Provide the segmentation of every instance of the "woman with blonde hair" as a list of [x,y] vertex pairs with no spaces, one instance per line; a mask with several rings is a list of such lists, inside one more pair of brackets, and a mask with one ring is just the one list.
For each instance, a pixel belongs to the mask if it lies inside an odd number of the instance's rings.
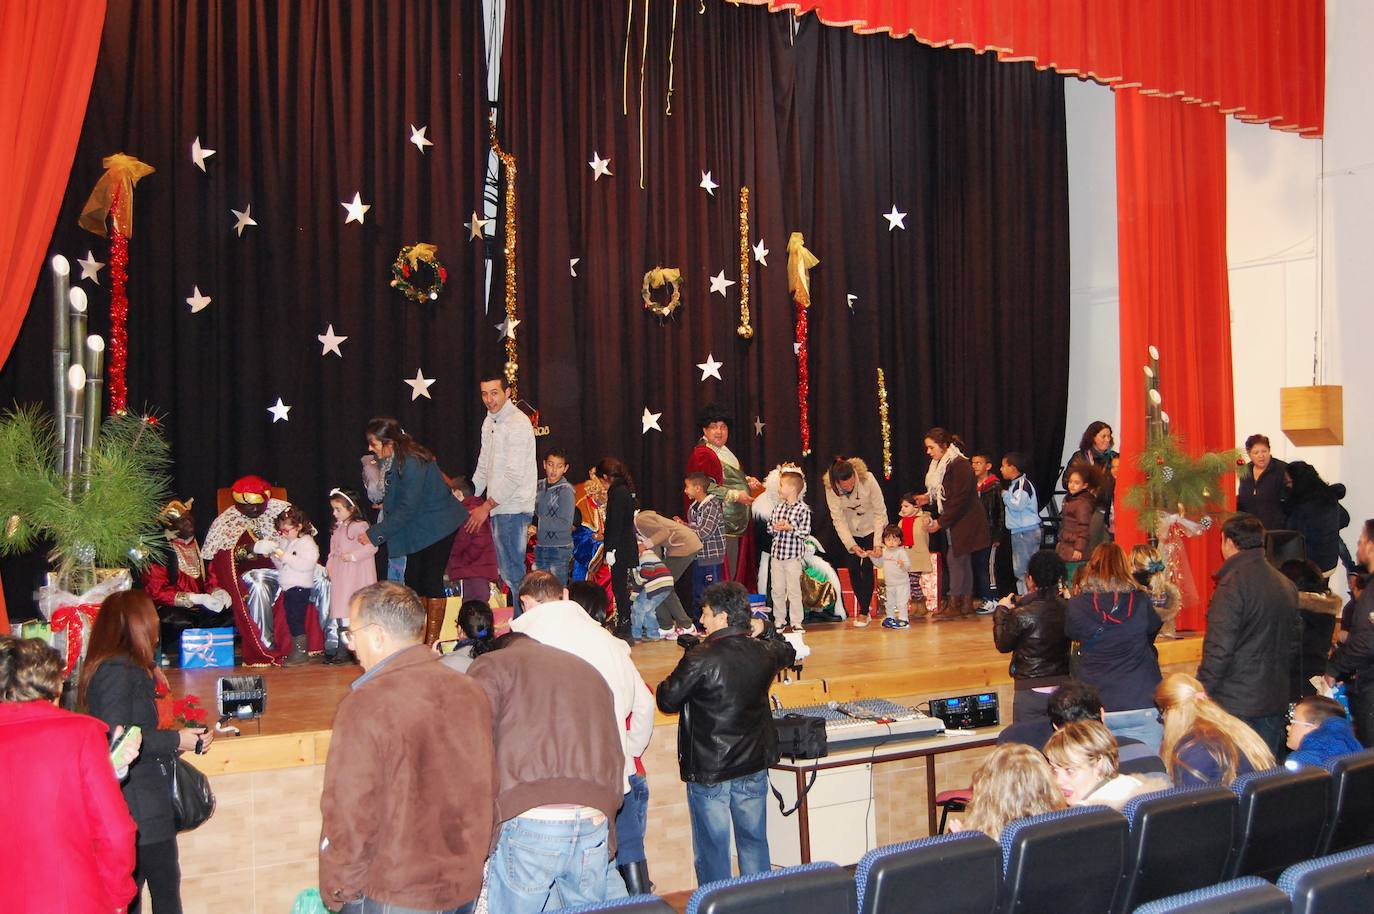
[[1031,747],[1017,743],[999,745],[975,772],[972,779],[972,795],[963,820],[950,820],[950,831],[981,831],[997,841],[1004,826],[1015,820],[1065,808],[1065,800],[1043,755]]
[[1164,727],[1160,753],[1176,786],[1215,785],[1229,786],[1239,775],[1274,767],[1275,759],[1264,740],[1242,720],[1230,714],[1208,697],[1197,679],[1185,673],[1173,673],[1161,682],[1155,692],[1155,701],[1163,715]]
[[1154,690],[1162,678],[1153,641],[1164,625],[1148,593],[1140,588],[1132,574],[1126,554],[1120,546],[1111,542],[1099,545],[1088,559],[1078,593],[1068,602],[1065,630],[1071,640],[1080,643],[1077,678],[1099,689],[1108,729],[1118,736],[1130,736],[1153,748],[1159,745],[1162,733],[1154,706]]
[[1044,753],[1053,771],[1055,779],[1068,805],[1105,805],[1119,811],[1131,797],[1149,788],[1141,779],[1120,773],[1118,742],[1105,725],[1095,720],[1072,721],[1054,732],[1044,747]]

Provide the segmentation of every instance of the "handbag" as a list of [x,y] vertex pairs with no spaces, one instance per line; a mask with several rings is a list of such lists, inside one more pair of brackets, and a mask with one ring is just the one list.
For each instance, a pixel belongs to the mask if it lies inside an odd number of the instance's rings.
[[778,748],[781,754],[796,759],[810,759],[826,757],[828,753],[828,741],[824,719],[795,713],[789,713],[773,720],[778,736]]
[[216,808],[216,800],[207,776],[178,755],[174,761],[172,776],[172,803],[176,829],[178,833],[194,830],[211,818]]

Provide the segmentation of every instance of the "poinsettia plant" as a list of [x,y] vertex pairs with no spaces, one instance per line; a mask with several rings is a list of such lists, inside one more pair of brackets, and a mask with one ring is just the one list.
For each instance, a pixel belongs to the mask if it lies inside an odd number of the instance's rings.
[[200,699],[195,695],[187,695],[182,698],[167,697],[157,700],[159,729],[173,729],[204,727],[208,721],[208,711],[200,703]]

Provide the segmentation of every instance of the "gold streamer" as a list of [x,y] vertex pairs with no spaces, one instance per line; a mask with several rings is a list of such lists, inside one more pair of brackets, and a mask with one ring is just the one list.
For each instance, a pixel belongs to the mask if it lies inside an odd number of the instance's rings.
[[741,287],[740,308],[740,322],[736,332],[742,339],[751,340],[754,334],[754,330],[751,324],[750,302],[749,225],[749,188],[743,185],[740,190],[739,230],[740,234],[740,283]]
[[789,291],[795,300],[804,307],[809,307],[810,302],[809,289],[809,269],[819,264],[819,259],[806,248],[802,232],[792,232],[787,243],[787,274]]
[[644,176],[644,141],[643,122],[644,90],[647,54],[649,0],[644,0],[644,9],[643,14],[644,24],[641,54],[641,67],[639,93],[638,135],[640,188],[645,189]]
[[677,0],[673,0],[670,37],[668,82],[666,98],[666,116],[672,116],[672,101],[674,77],[674,57],[676,22]]
[[877,367],[877,374],[879,411],[883,450],[883,466],[885,479],[890,480],[893,470],[888,395],[883,368]]
[[626,34],[623,54],[622,77],[622,115],[628,115],[628,56],[630,52],[630,43],[632,35],[631,29],[633,16],[634,0],[627,0],[627,17]]
[[[517,306],[516,248],[517,241],[516,162],[514,155],[504,150],[497,139],[495,120],[493,116],[490,126],[490,140],[492,148],[504,169],[505,235],[504,239],[505,273],[505,316],[509,327],[516,320]],[[512,399],[518,399],[518,362],[516,341],[512,333],[505,337],[506,361],[504,371]]]
[[114,221],[116,232],[131,238],[133,233],[133,188],[141,178],[156,171],[153,167],[123,152],[102,158],[102,165],[106,170],[98,181],[83,207],[78,223],[81,228],[103,237],[107,234],[106,219]]

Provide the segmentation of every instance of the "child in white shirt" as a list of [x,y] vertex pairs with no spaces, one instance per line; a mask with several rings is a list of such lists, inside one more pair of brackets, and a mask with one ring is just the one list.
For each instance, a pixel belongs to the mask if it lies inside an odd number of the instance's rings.
[[881,536],[882,550],[874,550],[873,558],[881,561],[885,591],[885,618],[882,624],[885,629],[909,629],[908,606],[911,594],[909,575],[911,570],[911,561],[907,550],[903,544],[903,534],[900,526],[893,524],[884,528]]
[[289,665],[304,662],[306,658],[306,617],[314,591],[316,568],[319,558],[319,549],[313,537],[316,531],[305,512],[297,506],[291,505],[276,518],[277,538],[258,540],[254,547],[254,553],[269,555],[277,568],[283,612],[291,635],[292,649],[285,662]]

